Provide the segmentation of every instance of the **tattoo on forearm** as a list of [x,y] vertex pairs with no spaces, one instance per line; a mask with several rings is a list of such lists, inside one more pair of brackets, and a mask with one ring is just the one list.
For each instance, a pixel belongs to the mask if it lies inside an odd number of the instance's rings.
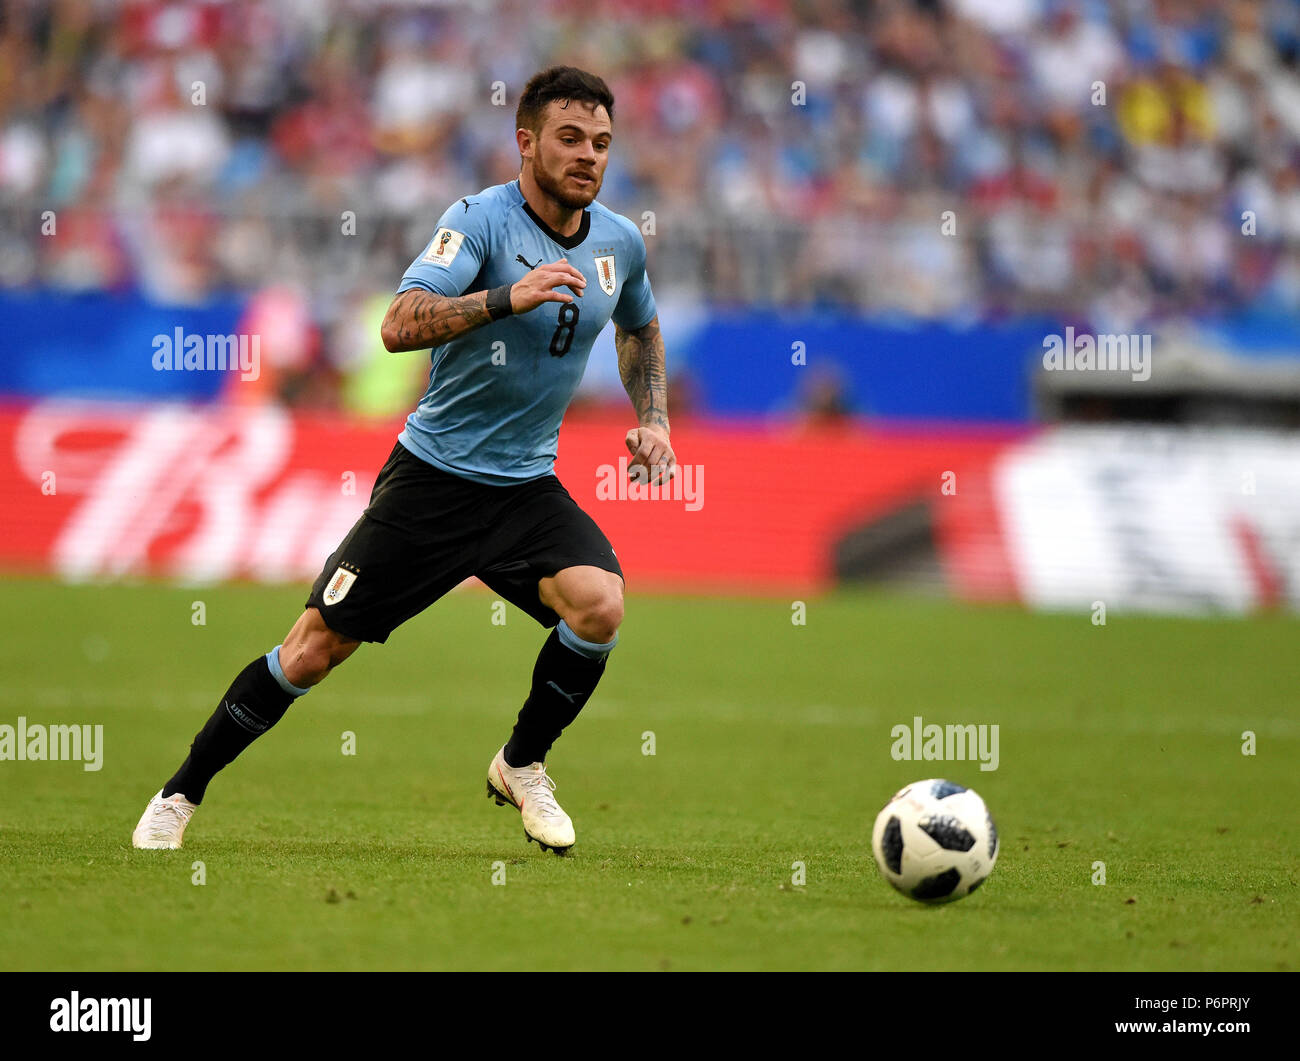
[[616,326],[615,339],[621,379],[642,425],[659,427],[668,431],[666,366],[665,351],[657,316],[646,325],[634,332],[626,331]]
[[440,345],[492,321],[486,306],[486,291],[481,291],[463,296],[448,298],[420,289],[411,289],[394,298],[383,323],[382,331],[390,350],[417,350]]

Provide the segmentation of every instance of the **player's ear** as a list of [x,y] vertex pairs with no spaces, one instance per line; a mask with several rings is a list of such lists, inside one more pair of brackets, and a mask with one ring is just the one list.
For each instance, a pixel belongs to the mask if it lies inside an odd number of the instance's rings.
[[535,137],[532,131],[526,128],[521,127],[516,130],[516,138],[518,150],[522,156],[526,158],[531,156],[533,146],[535,142]]

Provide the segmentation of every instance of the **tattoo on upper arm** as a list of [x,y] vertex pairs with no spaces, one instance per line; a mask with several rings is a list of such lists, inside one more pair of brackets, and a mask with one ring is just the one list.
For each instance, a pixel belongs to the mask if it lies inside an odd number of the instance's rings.
[[486,306],[486,292],[448,298],[417,288],[401,293],[391,304],[383,326],[384,331],[396,333],[398,349],[411,350],[440,345],[479,326],[490,322],[491,318]]
[[665,351],[657,316],[637,331],[628,331],[616,326],[615,340],[621,379],[642,424],[659,426],[668,431]]

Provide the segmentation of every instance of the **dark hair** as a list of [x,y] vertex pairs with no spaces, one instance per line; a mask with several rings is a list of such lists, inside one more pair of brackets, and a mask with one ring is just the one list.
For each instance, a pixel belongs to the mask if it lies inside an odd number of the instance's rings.
[[546,105],[555,100],[578,101],[603,106],[612,122],[614,115],[614,98],[604,80],[598,76],[574,67],[556,66],[539,72],[529,80],[520,99],[516,113],[516,128],[527,128],[535,133],[539,132]]

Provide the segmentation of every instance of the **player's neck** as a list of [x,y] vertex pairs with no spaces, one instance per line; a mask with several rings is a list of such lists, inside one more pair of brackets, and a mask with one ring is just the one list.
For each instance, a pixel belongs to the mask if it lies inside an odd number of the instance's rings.
[[583,212],[582,208],[568,208],[543,191],[537,184],[529,170],[525,166],[519,177],[520,190],[529,206],[538,217],[553,230],[563,236],[573,236],[579,229]]

